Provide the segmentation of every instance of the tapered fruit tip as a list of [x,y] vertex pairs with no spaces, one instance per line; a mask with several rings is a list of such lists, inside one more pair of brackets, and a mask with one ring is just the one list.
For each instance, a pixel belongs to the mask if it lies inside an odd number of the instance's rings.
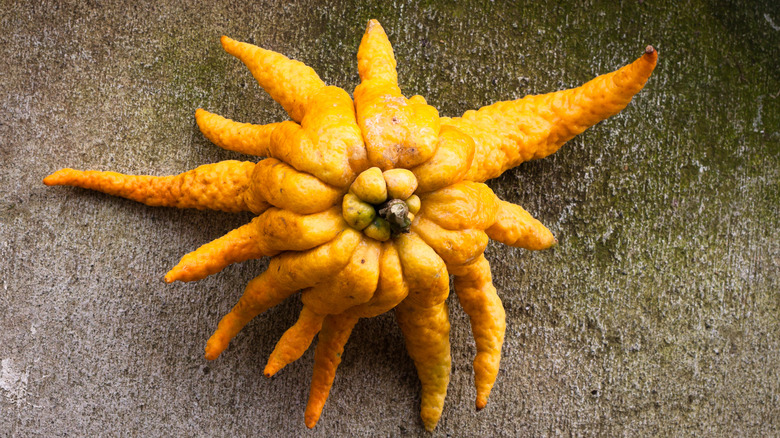
[[220,39],[220,43],[227,52],[228,46],[232,46],[235,41],[227,36],[223,35]]
[[214,345],[215,343],[211,338],[207,343],[205,350],[205,355],[204,355],[207,360],[214,360],[219,356],[223,349],[221,349]]
[[47,176],[43,179],[43,183],[48,186],[59,185],[60,183],[60,174],[66,169],[62,169],[62,170],[57,171]]
[[267,364],[263,372],[263,373],[266,378],[270,378],[273,377],[278,370],[276,367],[272,367],[270,363],[268,364]]
[[653,64],[655,64],[656,61],[658,56],[658,52],[652,45],[648,45],[645,49],[645,52],[643,56],[645,59]]
[[441,415],[442,414],[434,409],[429,409],[430,412],[426,413],[421,412],[421,418],[425,429],[429,432],[433,432],[437,425]]
[[167,272],[163,278],[163,281],[168,284],[169,284],[179,279],[179,277],[177,274],[176,269],[175,267],[168,272]]
[[476,400],[476,410],[479,411],[480,411],[486,407],[487,402],[487,398],[481,397]]
[[312,429],[315,427],[318,421],[319,417],[319,415],[307,413],[305,416],[305,424],[307,428]]

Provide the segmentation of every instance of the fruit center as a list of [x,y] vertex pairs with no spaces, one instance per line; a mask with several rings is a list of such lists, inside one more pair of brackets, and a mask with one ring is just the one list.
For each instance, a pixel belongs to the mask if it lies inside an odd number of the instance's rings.
[[404,169],[393,169],[383,172],[375,166],[361,173],[355,180],[342,201],[342,213],[345,220],[352,228],[359,230],[369,237],[381,241],[385,241],[398,234],[408,232],[415,215],[420,209],[420,200],[418,196],[413,194],[417,187],[417,180],[411,171]]

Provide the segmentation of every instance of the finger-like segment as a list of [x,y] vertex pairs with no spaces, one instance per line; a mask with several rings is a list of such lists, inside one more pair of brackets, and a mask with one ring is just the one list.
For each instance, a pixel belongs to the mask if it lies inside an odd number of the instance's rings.
[[337,367],[340,363],[344,347],[358,318],[340,315],[329,315],[325,320],[319,335],[315,354],[313,372],[310,393],[305,413],[305,423],[308,428],[313,428],[319,419],[333,383]]
[[488,235],[484,231],[476,229],[450,230],[445,229],[433,222],[422,216],[417,216],[414,221],[411,228],[417,234],[443,259],[449,271],[454,266],[459,266],[467,264],[473,261],[483,253],[489,241]]
[[263,372],[266,377],[271,377],[288,364],[293,362],[301,357],[308,348],[314,337],[321,329],[325,316],[314,312],[306,306],[304,306],[296,323],[285,332],[276,345]]
[[305,119],[302,126],[292,122],[284,122],[272,133],[270,155],[287,163],[299,171],[310,173],[329,185],[341,188],[347,187],[359,172],[367,168],[366,153],[359,127],[356,125],[353,104],[346,92],[335,87],[325,87],[312,102],[312,110]]
[[427,161],[435,153],[438,142],[437,136],[440,128],[438,111],[425,103],[424,99],[407,100],[402,94],[398,85],[392,48],[382,27],[373,19],[369,24],[358,51],[358,66],[362,82],[354,91],[355,106],[357,110],[357,121],[362,131],[371,165],[386,170],[397,167],[410,168]]
[[348,93],[339,87],[330,86],[322,88],[311,101],[307,109],[307,114],[300,124],[314,145],[318,155],[314,158],[320,162],[320,166],[316,172],[311,172],[332,185],[344,187],[353,181],[356,175],[369,167],[366,150],[360,128],[357,123],[354,102]]
[[199,280],[220,271],[231,264],[265,256],[261,247],[256,243],[262,236],[257,224],[259,217],[248,224],[244,225],[213,241],[203,245],[196,250],[185,255],[178,264],[165,275],[164,280],[167,283],[178,281],[186,282]]
[[412,301],[415,305],[423,307],[430,307],[445,301],[449,293],[449,275],[445,263],[439,255],[414,232],[399,234],[394,241],[401,263],[404,278],[408,288],[408,295],[406,301]]
[[304,214],[309,214],[323,211],[341,202],[344,190],[333,187],[323,182],[311,174],[300,172],[283,162],[273,158],[269,158],[259,162],[255,168],[247,195],[263,200],[277,207],[297,213]]
[[394,57],[393,49],[385,31],[377,20],[371,19],[369,23],[359,46],[358,53],[358,68],[361,81],[365,81],[375,79],[380,79],[392,84],[397,85],[397,80],[396,61]]
[[336,275],[304,292],[301,297],[303,303],[317,313],[326,314],[340,314],[349,308],[366,302],[370,300],[377,288],[379,272],[379,258],[381,254],[381,243],[372,239],[364,238],[355,250],[349,263]]
[[292,60],[281,54],[260,48],[251,44],[235,41],[224,35],[221,39],[221,43],[225,51],[238,58],[246,65],[260,86],[276,101],[281,104],[293,120],[299,121],[304,117],[309,99],[325,85],[313,69],[298,61]]
[[441,302],[431,307],[422,307],[409,300],[405,300],[396,307],[396,317],[404,337],[407,350],[415,364],[422,388],[421,403],[421,417],[426,430],[433,431],[441,416],[450,376],[451,364],[449,333],[450,327],[446,302]]
[[438,134],[440,127],[438,111],[431,106],[407,101],[397,86],[380,79],[363,81],[354,91],[354,95],[358,124],[362,132],[368,154],[370,165],[378,167],[383,170],[400,167],[411,168],[429,160],[435,153],[438,143]]
[[256,219],[257,228],[260,234],[256,243],[266,255],[274,255],[284,251],[305,251],[330,241],[348,227],[342,216],[338,207],[333,207],[325,211],[308,215],[304,215],[276,208],[271,208]]
[[408,294],[408,288],[405,283],[398,253],[392,241],[387,241],[382,243],[382,253],[379,262],[379,276],[376,290],[370,300],[363,304],[355,306],[345,311],[345,314],[356,317],[363,318],[368,318],[376,316],[388,311],[398,305]]
[[200,247],[196,250],[186,255],[182,259],[165,277],[165,282],[199,280],[220,271],[230,264],[264,256],[273,256],[282,251],[304,251],[326,243],[334,239],[346,226],[339,209],[335,207],[320,213],[308,215],[302,215],[289,211],[272,208],[253,219],[250,223],[230,232],[224,236]]
[[532,159],[542,158],[557,151],[564,143],[593,125],[619,112],[629,104],[633,96],[641,90],[655,67],[658,53],[648,45],[644,55],[634,62],[614,72],[600,76],[577,88],[542,95],[530,96],[514,101],[498,102],[475,111],[468,111],[461,118],[442,119],[442,124],[452,124],[474,139],[476,146],[474,161],[465,179],[473,181],[484,181],[498,176],[506,170]]
[[534,218],[520,206],[505,201],[499,200],[496,220],[486,231],[490,238],[506,245],[533,250],[541,250],[549,248],[557,244],[557,240],[550,231],[541,222]]
[[205,350],[205,357],[210,360],[216,359],[227,346],[232,338],[254,317],[280,302],[290,295],[301,289],[308,288],[328,279],[329,276],[343,268],[348,262],[362,238],[360,233],[351,229],[345,229],[337,238],[326,244],[305,252],[285,252],[272,259],[267,270],[248,284],[243,295],[235,306],[220,322],[217,329],[208,341]]
[[258,202],[249,205],[244,198],[256,163],[229,160],[217,163],[200,166],[182,174],[171,176],[126,175],[114,172],[94,171],[84,171],[69,169],[62,169],[45,178],[43,182],[47,185],[66,185],[95,190],[112,195],[126,198],[152,206],[160,206],[220,210],[230,212],[237,212],[250,210],[258,214],[268,208],[268,203]]
[[473,160],[475,148],[474,142],[471,138],[452,126],[444,125],[440,130],[437,149],[434,155],[427,161],[411,169],[418,181],[418,193],[427,193],[460,181],[464,178]]
[[433,221],[442,227],[451,230],[472,229],[483,230],[494,223],[498,205],[498,199],[489,187],[484,184],[467,181],[463,181],[453,185],[421,196],[421,207],[420,214]]
[[327,183],[332,183],[332,178],[322,178],[318,171],[322,165],[319,161],[320,155],[311,139],[307,136],[305,131],[296,122],[285,121],[273,132],[271,140],[270,155],[289,164],[299,171],[310,173],[318,177]]
[[504,308],[493,284],[489,263],[482,254],[474,263],[451,269],[454,276],[454,288],[463,309],[469,315],[477,352],[476,356],[473,362],[477,395],[476,406],[478,410],[484,408],[499,371],[499,366],[506,325]]
[[246,154],[258,156],[268,156],[271,134],[280,123],[274,123],[263,125],[237,122],[199,108],[195,114],[196,121],[203,135],[213,143],[224,149]]

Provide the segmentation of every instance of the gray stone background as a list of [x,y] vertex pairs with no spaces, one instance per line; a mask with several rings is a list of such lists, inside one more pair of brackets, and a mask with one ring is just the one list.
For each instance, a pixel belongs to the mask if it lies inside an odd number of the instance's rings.
[[347,2],[216,2],[136,1],[4,2],[0,6],[0,273],[0,436],[426,436],[419,418],[419,383],[391,314],[358,323],[318,427],[308,432],[303,423],[313,351],[268,381],[261,370],[278,337],[294,322],[301,304],[294,298],[252,321],[217,362],[203,359],[205,341],[251,279],[268,264],[263,260],[241,264],[198,283],[163,285],[160,278],[185,253],[250,220],[248,215],[152,208],[85,190],[43,187],[42,178],[62,166],[133,173],[172,174],[218,160],[248,158],[216,148],[200,135],[192,115],[198,106],[238,120],[264,123],[286,119],[282,109],[260,90],[242,64],[222,51],[218,38],[223,34],[280,52],[311,65],[325,81],[352,91],[357,83],[356,51],[368,18],[380,19],[394,44],[403,92],[423,95],[446,116],[497,101],[573,87],[638,58],[647,43],[659,48],[660,62],[646,88],[623,113],[587,131],[547,159],[522,165],[488,184],[503,198],[521,204],[550,227],[561,242],[554,250],[537,253],[491,244],[487,252],[509,318],[501,371],[486,410],[475,413],[471,362],[474,350],[467,317],[451,299],[453,370],[443,417],[433,436],[657,435],[752,436],[780,434],[780,231],[780,3],[773,1],[708,1],[386,2],[359,5]]

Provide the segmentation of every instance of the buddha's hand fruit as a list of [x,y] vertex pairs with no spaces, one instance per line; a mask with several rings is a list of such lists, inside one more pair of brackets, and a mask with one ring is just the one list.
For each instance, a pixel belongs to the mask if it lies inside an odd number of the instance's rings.
[[238,303],[221,321],[206,345],[206,359],[215,360],[249,320],[301,290],[303,306],[298,321],[284,333],[269,358],[264,374],[269,377],[302,355],[319,332],[309,401],[305,413],[306,426],[312,427],[318,422],[346,342],[357,320],[394,310],[422,384],[421,415],[425,427],[432,431],[441,416],[451,368],[447,300],[450,274],[461,305],[470,318],[477,350],[474,362],[477,409],[484,407],[497,376],[505,328],[505,314],[491,277],[489,264],[483,253],[489,240],[534,250],[549,248],[557,242],[548,229],[519,206],[499,200],[483,182],[527,160],[545,157],[582,131],[623,109],[644,85],[656,64],[657,52],[649,45],[641,58],[615,72],[600,76],[578,88],[490,105],[455,118],[443,117],[420,96],[404,97],[398,85],[395,59],[389,40],[379,23],[372,19],[357,51],[360,82],[352,98],[342,89],[326,85],[310,67],[274,52],[223,37],[223,48],[243,61],[262,87],[286,110],[292,120],[264,125],[238,123],[198,108],[195,119],[204,135],[214,143],[229,150],[266,157],[258,162],[227,161],[203,166],[179,175],[160,177],[62,169],[44,179],[45,184],[84,187],[158,206],[252,212],[257,215],[251,222],[186,255],[165,277],[166,282],[196,280],[218,272],[231,263],[267,256],[272,257],[267,270],[250,282]]

